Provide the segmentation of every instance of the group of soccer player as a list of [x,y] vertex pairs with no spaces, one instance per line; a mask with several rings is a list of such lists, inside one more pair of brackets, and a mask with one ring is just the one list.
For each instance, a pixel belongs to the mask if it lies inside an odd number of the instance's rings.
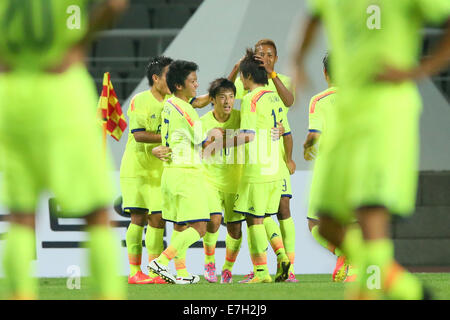
[[[435,73],[450,61],[450,2],[446,0],[371,1],[365,0],[311,0],[312,17],[308,20],[296,57],[297,73],[294,81],[274,71],[278,51],[273,41],[264,38],[247,51],[228,77],[213,80],[206,95],[197,96],[197,63],[161,57],[153,58],[146,69],[151,89],[134,96],[128,112],[130,131],[121,166],[120,179],[124,210],[130,213],[131,221],[126,237],[130,268],[129,284],[166,283],[188,284],[198,282],[200,278],[186,271],[186,252],[191,245],[203,238],[205,257],[205,278],[212,283],[217,281],[214,253],[223,212],[227,228],[226,259],[221,271],[221,283],[232,283],[232,270],[241,246],[243,221],[247,224],[247,238],[254,270],[242,282],[249,283],[271,282],[266,251],[268,240],[277,256],[276,282],[296,282],[293,266],[295,254],[295,230],[289,207],[291,195],[290,176],[296,170],[292,155],[293,142],[287,118],[288,108],[294,104],[294,88],[301,89],[306,82],[304,62],[321,20],[325,25],[329,40],[330,55],[324,59],[324,69],[329,88],[312,99],[309,110],[310,127],[304,146],[304,159],[315,160],[307,222],[315,239],[339,258],[333,276],[336,281],[353,280],[346,293],[350,299],[423,299],[428,295],[421,283],[395,261],[388,229],[391,213],[407,217],[414,210],[418,167],[418,122],[421,106],[419,94],[413,81]],[[3,259],[7,287],[11,298],[32,299],[37,297],[37,281],[31,274],[31,265],[35,252],[35,210],[40,192],[47,189],[54,192],[64,217],[85,217],[88,227],[91,272],[95,299],[125,299],[125,285],[119,278],[118,246],[110,228],[107,208],[112,202],[111,181],[99,137],[100,133],[95,117],[96,96],[93,84],[83,64],[86,48],[95,33],[109,25],[126,8],[127,0],[99,0],[90,13],[87,9],[92,0],[79,1],[83,20],[91,22],[74,29],[67,28],[67,8],[72,5],[72,0],[41,0],[42,10],[33,10],[31,0],[9,0],[0,2],[0,141],[3,172],[2,203],[10,209],[10,228],[7,233]],[[420,30],[426,22],[448,24],[443,40],[432,55],[418,65]],[[148,276],[141,271],[142,233],[147,224],[146,245],[149,255]],[[374,5],[383,14],[379,27],[369,26],[367,14]],[[175,224],[168,248],[162,246],[166,222]],[[200,118],[195,109],[213,103],[213,109]],[[176,277],[167,266],[172,259],[175,263]],[[241,99],[240,111],[233,109],[235,99]],[[278,224],[271,216],[277,215]]]
[[[131,223],[127,231],[127,245],[130,267],[129,284],[167,283],[188,284],[199,282],[199,277],[188,272],[186,266],[186,252],[190,245],[203,238],[205,279],[210,282],[217,282],[215,252],[222,216],[227,228],[225,262],[221,271],[221,283],[232,283],[232,270],[241,246],[243,221],[247,221],[247,238],[254,269],[241,283],[272,282],[267,266],[266,249],[269,241],[277,257],[277,270],[275,281],[297,282],[293,267],[295,255],[295,229],[288,205],[291,197],[290,176],[295,170],[292,152],[293,142],[287,119],[287,110],[295,101],[290,79],[274,71],[278,50],[273,40],[263,39],[256,43],[233,69],[228,78],[218,78],[211,83],[207,94],[197,97],[197,65],[193,62],[172,59],[160,56],[152,59],[147,66],[147,76],[151,89],[138,94],[132,100],[129,107],[130,133],[121,166],[121,189],[123,201],[123,210],[131,214]],[[141,269],[142,245],[142,233],[147,223],[146,244],[149,260],[149,275],[144,274]],[[164,251],[163,244],[164,227],[167,221],[173,223],[174,227],[169,245]],[[199,118],[194,108],[202,108],[211,103],[214,109]],[[265,153],[258,149],[253,155],[249,145],[257,145],[266,147]],[[168,268],[169,260],[174,260],[176,276],[172,275]],[[235,99],[242,99],[240,112],[234,108]],[[277,215],[279,224],[270,216]]]

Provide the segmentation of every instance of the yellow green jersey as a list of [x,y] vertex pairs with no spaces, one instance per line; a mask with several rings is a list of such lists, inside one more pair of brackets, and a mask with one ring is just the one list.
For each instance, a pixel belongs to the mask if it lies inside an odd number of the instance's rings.
[[201,158],[202,144],[206,139],[206,133],[202,128],[199,116],[191,104],[176,97],[172,97],[165,102],[162,113],[161,131],[162,145],[170,147],[172,151],[171,160],[164,163],[164,167],[202,168]]
[[416,66],[421,52],[421,40],[420,33],[425,23],[440,24],[450,18],[450,0],[350,0],[309,0],[312,13],[323,21],[327,32],[331,51],[331,68],[334,80],[340,89],[340,93],[344,93],[349,88],[357,92],[361,86],[374,84],[376,75],[387,65],[400,69],[408,70]]
[[335,105],[335,99],[337,91],[335,87],[331,87],[312,97],[309,107],[309,132],[318,132],[324,134],[327,130],[327,123],[329,126],[331,114]]
[[241,132],[250,132],[255,134],[255,139],[245,145],[245,162],[242,175],[242,181],[253,183],[258,183],[275,181],[280,179],[280,171],[281,165],[285,162],[281,159],[280,148],[280,140],[272,141],[271,134],[271,130],[281,118],[281,112],[283,103],[277,94],[272,91],[265,90],[265,87],[259,87],[245,95],[241,104]]
[[0,5],[0,58],[0,64],[4,64],[12,69],[34,70],[41,71],[56,65],[61,62],[68,50],[81,41],[87,34],[89,23],[89,15],[91,4],[103,0],[1,0]]
[[[241,174],[242,166],[238,158],[238,148],[234,147],[227,147],[215,153],[215,155],[203,161],[205,165],[206,176],[211,183],[220,191],[228,193],[235,193],[239,184]],[[207,113],[200,118],[204,131],[208,132],[210,130],[214,128],[224,128],[227,137],[234,137],[238,131],[239,133],[240,123],[240,111],[233,109],[228,120],[224,122],[217,121],[212,110]]]
[[149,89],[133,97],[130,103],[127,114],[129,121],[129,131],[127,143],[121,164],[120,173],[120,177],[136,177],[140,176],[151,177],[160,177],[163,167],[161,161],[152,154],[152,149],[160,145],[160,143],[149,143],[137,142],[133,134],[140,131],[145,131],[157,134],[161,134],[161,113],[164,105],[164,101],[158,101],[153,95]]

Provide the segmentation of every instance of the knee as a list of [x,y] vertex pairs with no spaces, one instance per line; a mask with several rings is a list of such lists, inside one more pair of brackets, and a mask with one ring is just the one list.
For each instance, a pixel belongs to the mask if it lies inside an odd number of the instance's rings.
[[227,223],[227,231],[230,236],[234,239],[240,239],[242,236],[241,225],[243,224],[239,223]]

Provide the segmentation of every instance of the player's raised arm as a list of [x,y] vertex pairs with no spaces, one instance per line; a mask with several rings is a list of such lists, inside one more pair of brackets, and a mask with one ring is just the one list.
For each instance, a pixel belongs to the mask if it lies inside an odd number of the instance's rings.
[[190,102],[193,108],[202,108],[206,106],[210,103],[210,98],[209,94],[206,94],[199,96],[192,99]]
[[301,34],[301,38],[299,46],[294,57],[294,65],[296,66],[296,70],[294,84],[293,88],[298,88],[303,86],[306,82],[307,77],[305,72],[304,67],[305,58],[316,36],[320,21],[319,16],[311,16],[306,23],[303,30],[305,30]]

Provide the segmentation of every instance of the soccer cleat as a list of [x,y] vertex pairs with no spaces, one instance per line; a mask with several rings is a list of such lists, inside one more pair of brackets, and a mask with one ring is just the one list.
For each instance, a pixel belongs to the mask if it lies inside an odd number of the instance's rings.
[[199,282],[200,281],[200,277],[196,275],[192,275],[189,277],[177,277],[175,281],[175,284],[182,284],[180,285],[189,284],[194,284]]
[[343,282],[347,276],[348,269],[348,265],[346,261],[346,257],[344,256],[339,256],[337,259],[334,271],[333,270],[332,278],[333,282]]
[[289,259],[286,257],[286,259],[282,259],[278,265],[277,272],[275,278],[275,282],[283,282],[288,279],[289,275],[290,263]]
[[176,283],[176,279],[173,274],[172,275],[168,267],[161,264],[157,262],[157,259],[153,259],[148,266],[149,272],[152,271],[155,273],[168,283],[172,284]]
[[223,270],[221,276],[221,281],[222,285],[224,283],[232,283],[232,275],[231,271],[226,269],[227,270]]
[[243,280],[239,281],[239,283],[246,283],[250,281],[254,278],[254,272],[252,272],[250,273],[246,275],[245,275]]
[[352,265],[348,265],[347,271],[347,275],[344,281],[345,282],[355,282],[357,277],[357,271]]
[[257,272],[254,276],[250,281],[246,282],[247,284],[266,283],[271,283],[272,281],[272,279],[269,273],[267,272]]
[[288,280],[287,278],[285,281],[286,282],[295,283],[299,282],[296,278],[294,273],[293,272],[289,272]]
[[133,276],[129,276],[128,279],[128,284],[153,284],[154,282],[153,278],[150,277],[146,275],[141,271],[139,271]]
[[204,265],[204,277],[208,282],[212,283],[216,283],[217,281],[216,268],[214,263],[209,263]]

